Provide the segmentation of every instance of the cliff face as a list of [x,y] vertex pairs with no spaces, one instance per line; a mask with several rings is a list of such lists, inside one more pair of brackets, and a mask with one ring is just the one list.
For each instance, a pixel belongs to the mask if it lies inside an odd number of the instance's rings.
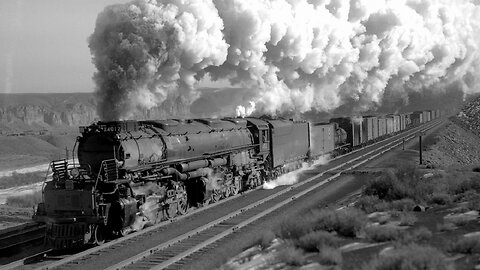
[[87,125],[98,120],[94,98],[92,93],[75,93],[71,94],[0,94],[0,131],[3,133],[28,129],[34,130],[39,129],[47,129],[53,127],[72,126]]
[[[32,130],[30,131],[47,130],[57,127],[73,127],[87,125],[100,120],[96,111],[97,104],[93,93],[60,93],[56,94],[0,94],[0,134],[9,134]],[[129,117],[129,119],[143,120],[146,119],[162,119],[174,117],[179,118],[190,117],[190,112],[188,106],[185,101],[180,99],[165,102],[162,106],[153,108],[149,110],[139,110]]]

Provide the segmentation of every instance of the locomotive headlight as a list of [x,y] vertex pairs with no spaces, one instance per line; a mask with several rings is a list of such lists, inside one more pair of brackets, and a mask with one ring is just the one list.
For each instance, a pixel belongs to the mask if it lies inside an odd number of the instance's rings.
[[75,178],[79,176],[80,174],[80,170],[79,172],[78,168],[73,168],[70,172],[71,176]]

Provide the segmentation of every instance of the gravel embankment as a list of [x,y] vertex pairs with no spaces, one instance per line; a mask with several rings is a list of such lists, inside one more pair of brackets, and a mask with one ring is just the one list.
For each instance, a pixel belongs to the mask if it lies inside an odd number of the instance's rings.
[[465,130],[461,127],[456,122],[450,122],[446,124],[444,129],[437,134],[434,139],[435,143],[428,147],[427,151],[424,152],[424,156],[427,166],[439,168],[474,165],[480,165],[480,137],[470,132]]

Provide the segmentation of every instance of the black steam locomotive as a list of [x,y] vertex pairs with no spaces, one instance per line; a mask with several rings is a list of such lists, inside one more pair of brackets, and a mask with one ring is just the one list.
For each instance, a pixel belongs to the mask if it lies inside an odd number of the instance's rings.
[[[43,202],[38,205],[34,220],[46,223],[46,243],[56,249],[68,249],[82,246],[87,243],[101,244],[108,238],[119,237],[133,230],[137,230],[149,224],[184,214],[193,207],[199,207],[256,187],[282,174],[299,168],[303,163],[333,152],[340,148],[351,148],[368,143],[385,135],[400,131],[417,122],[414,114],[399,116],[365,117],[361,120],[348,118],[332,119],[330,123],[312,124],[308,122],[279,119],[273,120],[254,118],[200,119],[188,120],[128,121],[99,122],[86,127],[80,127],[77,150],[78,162],[69,163],[65,160],[53,161],[50,166],[50,173],[43,187]],[[436,114],[430,113],[433,119]]]
[[66,160],[51,162],[51,176],[45,183],[43,191],[43,202],[38,206],[35,220],[47,223],[47,243],[58,249],[77,247],[87,243],[101,244],[106,238],[117,237],[144,225],[137,222],[142,219],[152,223],[184,214],[192,207],[199,207],[256,187],[281,174],[299,168],[303,162],[332,151],[336,145],[345,145],[346,133],[336,124],[311,125],[304,121],[282,120],[264,120],[256,118],[233,118],[229,119],[214,119],[100,122],[80,129],[81,135],[78,139],[78,164],[68,164]]

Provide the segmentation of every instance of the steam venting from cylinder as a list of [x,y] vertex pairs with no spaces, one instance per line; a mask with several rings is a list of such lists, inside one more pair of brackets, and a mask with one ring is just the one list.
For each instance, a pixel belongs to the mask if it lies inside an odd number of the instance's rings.
[[167,0],[137,0],[126,4],[109,6],[98,16],[94,33],[90,36],[89,45],[97,71],[94,76],[97,87],[98,111],[101,118],[105,120],[130,118],[137,109],[149,109],[160,106],[177,109],[182,104],[188,108],[201,94],[197,89],[203,81],[223,81],[245,93],[237,104],[232,104],[239,115],[247,115],[253,112],[273,114],[289,111],[330,111],[342,105],[351,105],[360,112],[380,106],[384,101],[401,100],[406,104],[411,93],[427,93],[432,95],[446,91],[454,86],[464,93],[471,93],[478,89],[479,56],[478,58],[480,15],[479,2],[474,0]]

